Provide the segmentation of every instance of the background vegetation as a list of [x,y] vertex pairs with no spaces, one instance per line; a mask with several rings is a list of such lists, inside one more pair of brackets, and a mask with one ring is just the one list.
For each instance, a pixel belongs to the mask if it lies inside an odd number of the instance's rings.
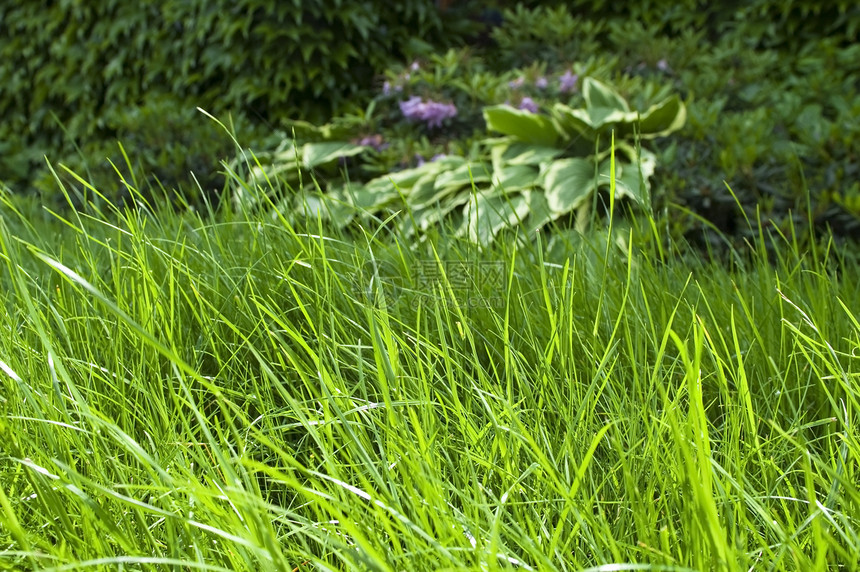
[[[241,143],[262,156],[293,135],[296,120],[310,120],[318,126],[332,119],[340,127],[326,136],[355,142],[376,141],[377,156],[364,160],[372,168],[349,170],[351,180],[368,180],[444,153],[475,159],[474,143],[488,136],[482,108],[507,102],[519,107],[526,98],[545,113],[556,101],[578,106],[578,85],[560,94],[558,80],[566,73],[605,81],[640,110],[660,95],[680,94],[689,112],[683,129],[658,144],[653,205],[670,235],[686,237],[707,250],[723,243],[711,227],[743,239],[745,216],[786,231],[788,222],[812,219],[819,230],[831,226],[839,237],[856,236],[860,206],[858,175],[858,8],[849,2],[808,2],[678,3],[648,2],[616,8],[598,0],[557,3],[456,2],[443,11],[428,1],[399,2],[394,10],[378,10],[370,3],[331,2],[275,3],[251,0],[229,4],[187,2],[154,8],[104,2],[89,6],[56,1],[43,10],[30,5],[4,5],[0,46],[1,179],[21,192],[40,191],[46,200],[59,195],[42,156],[66,165],[112,195],[126,193],[107,157],[128,179],[135,170],[141,188],[180,188],[193,204],[237,191],[226,188],[221,162],[236,156],[234,143],[195,110],[199,106],[229,124]],[[456,106],[457,114],[438,126],[406,120],[398,105],[413,96]],[[446,54],[444,45],[465,45]],[[126,158],[115,141],[125,142]]]
[[[199,106],[220,116],[228,114],[259,127],[275,125],[283,118],[300,116],[320,120],[345,107],[347,101],[369,91],[376,73],[393,61],[444,43],[440,16],[430,0],[408,0],[381,9],[373,3],[332,1],[275,2],[267,0],[165,2],[141,4],[107,1],[84,3],[64,0],[45,3],[4,3],[0,10],[3,32],[0,39],[0,111],[2,115],[0,180],[29,182],[33,166],[43,166],[43,154],[59,161],[79,151],[77,163],[100,165],[106,154],[114,156],[115,139],[136,139],[144,166],[174,169],[167,182],[187,181],[188,168],[200,166],[193,160],[183,161],[178,150],[164,157],[163,144],[199,144],[208,140],[206,125],[196,131],[169,127]],[[211,153],[217,158],[224,149],[214,145]],[[145,115],[147,126],[136,118]]]

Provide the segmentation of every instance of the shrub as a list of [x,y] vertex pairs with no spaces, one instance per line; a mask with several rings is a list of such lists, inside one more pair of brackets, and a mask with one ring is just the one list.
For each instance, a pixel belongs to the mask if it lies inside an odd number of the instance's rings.
[[[598,192],[608,189],[615,194],[609,200],[625,198],[644,210],[650,209],[650,180],[657,162],[654,153],[636,146],[638,142],[671,134],[683,126],[687,112],[677,95],[663,99],[640,112],[632,111],[627,101],[608,85],[587,77],[582,86],[584,107],[578,108],[555,102],[549,115],[537,113],[537,104],[529,99],[530,106],[520,103],[520,110],[505,104],[483,108],[486,130],[472,157],[440,155],[417,166],[361,182],[353,175],[311,180],[301,172],[336,165],[338,160],[370,151],[367,137],[363,146],[336,141],[302,143],[290,140],[268,157],[269,167],[255,167],[248,183],[240,185],[236,195],[243,207],[251,206],[256,195],[249,188],[262,188],[264,192],[283,191],[270,183],[273,179],[282,181],[292,190],[277,205],[279,215],[328,219],[341,228],[357,215],[400,213],[398,226],[408,235],[441,223],[454,226],[456,232],[475,242],[488,245],[502,229],[521,226],[525,236],[564,216],[574,218],[577,230],[584,230],[593,216]],[[410,120],[412,108],[419,104],[413,96],[403,114]],[[433,129],[437,116],[421,117]]]
[[438,43],[444,39],[440,17],[430,0],[410,0],[395,3],[316,0],[281,2],[270,0],[196,0],[162,3],[132,3],[109,0],[87,3],[62,0],[46,3],[3,3],[0,10],[3,32],[0,36],[0,139],[5,145],[0,163],[0,180],[26,180],[44,152],[54,159],[67,155],[75,144],[83,146],[117,137],[109,118],[145,104],[146,95],[155,90],[179,95],[183,105],[200,106],[219,116],[230,111],[263,123],[276,124],[281,118],[301,116],[319,121],[344,108],[349,100],[370,90],[375,73],[395,61],[429,48],[427,41]]

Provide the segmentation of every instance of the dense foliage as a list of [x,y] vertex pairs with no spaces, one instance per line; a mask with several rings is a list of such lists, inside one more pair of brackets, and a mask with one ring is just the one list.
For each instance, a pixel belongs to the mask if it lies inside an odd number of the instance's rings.
[[[376,73],[394,60],[428,49],[427,41],[439,43],[443,37],[440,17],[431,0],[411,0],[393,3],[320,0],[285,2],[259,0],[134,3],[105,0],[90,3],[64,0],[49,2],[5,2],[0,5],[0,173],[0,180],[29,182],[35,167],[44,167],[44,153],[54,160],[68,160],[76,148],[83,150],[76,164],[86,166],[116,152],[115,137],[129,135],[129,117],[137,107],[152,108],[152,99],[170,95],[176,98],[174,105],[158,108],[164,116],[150,118],[154,129],[199,106],[219,116],[230,113],[260,124],[276,125],[281,118],[298,116],[320,120],[345,107],[351,99],[368,90]],[[206,128],[193,134],[203,142],[208,140]],[[142,153],[160,153],[150,147]],[[147,169],[158,164],[147,162]]]
[[[479,163],[486,160],[484,108],[505,104],[547,118],[556,104],[582,108],[582,86],[588,77],[606,84],[641,111],[670,94],[680,94],[688,114],[683,128],[654,146],[651,207],[662,214],[661,228],[672,237],[686,236],[710,249],[724,241],[713,229],[744,239],[759,217],[767,228],[786,233],[790,223],[811,219],[815,228],[832,227],[840,237],[860,235],[860,98],[860,45],[856,41],[860,8],[848,2],[770,1],[707,3],[696,0],[615,4],[599,0],[564,2],[406,2],[381,10],[366,3],[321,1],[292,4],[246,0],[223,7],[193,1],[156,7],[58,2],[41,11],[32,4],[2,6],[0,57],[0,181],[26,181],[47,195],[57,194],[53,173],[43,168],[43,155],[63,163],[110,197],[127,193],[121,177],[139,189],[180,188],[189,205],[214,196],[248,195],[246,189],[225,187],[223,161],[236,157],[235,140],[196,110],[199,106],[225,122],[244,150],[234,168],[253,152],[273,174],[266,190],[286,197],[300,190],[273,159],[292,145],[319,142],[364,146],[369,151],[313,168],[302,186],[336,194],[343,180],[361,184],[445,155]],[[425,40],[441,46],[466,36],[473,45],[433,56]],[[86,186],[57,166],[63,183],[87,191]]]
[[[456,233],[486,245],[501,231],[524,223],[525,234],[530,236],[547,224],[569,214],[578,232],[587,229],[601,189],[609,189],[611,206],[616,198],[628,199],[641,209],[651,209],[650,186],[656,163],[655,154],[641,146],[643,140],[671,135],[684,125],[686,110],[677,95],[660,99],[644,110],[631,110],[627,101],[610,87],[590,77],[582,82],[582,108],[556,103],[547,115],[538,113],[537,105],[526,97],[517,108],[507,104],[484,107],[482,117],[488,131],[473,147],[468,157],[441,154],[417,166],[377,177],[363,183],[345,176],[328,179],[324,192],[319,192],[321,176],[309,177],[304,171],[317,175],[323,167],[339,164],[342,171],[345,160],[382,147],[382,138],[365,137],[356,143],[333,141],[307,142],[302,145],[286,138],[275,152],[268,155],[268,164],[252,166],[248,183],[238,186],[235,197],[244,209],[262,202],[258,190],[264,190],[266,204],[275,204],[276,211],[295,217],[320,216],[342,228],[358,213],[397,217],[399,228],[408,235],[444,221],[457,227]],[[407,119],[421,121],[431,129],[458,115],[456,105],[424,101],[416,95],[399,106]],[[273,175],[292,189],[301,189],[279,200],[281,187],[271,184]],[[326,133],[305,128],[304,133],[326,137],[341,132],[330,127]]]

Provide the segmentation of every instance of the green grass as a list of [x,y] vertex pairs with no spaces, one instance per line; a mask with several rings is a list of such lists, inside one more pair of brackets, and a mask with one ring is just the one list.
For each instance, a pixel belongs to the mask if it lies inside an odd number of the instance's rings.
[[331,233],[312,221],[303,229],[271,216],[79,211],[55,217],[4,198],[0,226],[0,440],[0,566],[17,569],[190,570],[790,570],[859,569],[858,412],[860,273],[851,252],[823,246],[804,250],[789,238],[770,260],[758,245],[728,268],[646,248],[599,246],[598,238],[548,247],[546,235],[529,245],[503,239],[482,252],[445,234],[406,242],[382,229]]

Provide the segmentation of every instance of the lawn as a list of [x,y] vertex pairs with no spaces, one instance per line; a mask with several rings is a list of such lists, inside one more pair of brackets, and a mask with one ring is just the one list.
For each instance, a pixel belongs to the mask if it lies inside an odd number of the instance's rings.
[[851,248],[775,235],[776,249],[766,248],[764,236],[722,264],[682,255],[682,250],[596,227],[584,236],[548,226],[534,238],[502,239],[481,248],[438,227],[407,240],[383,224],[333,228],[309,219],[298,224],[271,212],[135,210],[104,205],[51,213],[29,201],[4,195],[0,211],[0,440],[0,567],[47,570],[595,570],[855,570],[859,568],[858,410],[860,272]]

